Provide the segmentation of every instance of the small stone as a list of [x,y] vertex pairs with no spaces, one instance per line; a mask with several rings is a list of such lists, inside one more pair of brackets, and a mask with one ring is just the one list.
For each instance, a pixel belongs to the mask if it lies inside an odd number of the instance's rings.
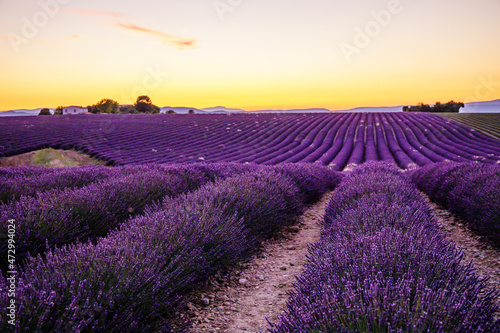
[[201,298],[200,301],[204,306],[208,306],[210,304],[210,300],[207,298]]
[[285,271],[288,269],[285,267],[280,267],[281,270]]
[[242,279],[238,279],[240,280],[238,281],[240,285],[246,285],[248,282],[248,280],[244,278],[240,278]]

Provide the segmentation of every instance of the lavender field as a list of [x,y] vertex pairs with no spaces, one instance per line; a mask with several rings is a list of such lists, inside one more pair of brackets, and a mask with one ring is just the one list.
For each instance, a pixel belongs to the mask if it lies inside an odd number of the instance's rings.
[[333,114],[252,114],[215,115],[85,115],[66,117],[16,117],[0,119],[0,156],[11,156],[43,148],[75,149],[105,161],[110,165],[134,165],[148,163],[239,162],[272,165],[280,163],[315,162],[329,166],[338,171],[369,161],[383,161],[396,164],[403,170],[446,160],[460,162],[478,161],[486,163],[497,163],[500,159],[500,141],[460,124],[446,121],[439,116],[431,114],[375,113],[338,113]]
[[493,138],[500,139],[500,127],[497,125],[500,121],[500,113],[445,113],[440,115],[451,120],[457,123],[460,123],[470,127],[471,128],[479,131]]
[[0,315],[1,332],[189,332],[190,322],[196,319],[189,309],[189,298],[215,276],[255,257],[268,241],[276,241],[285,228],[300,228],[298,221],[308,206],[331,195],[322,220],[320,240],[311,245],[303,272],[294,283],[286,306],[276,321],[269,323],[268,332],[500,332],[498,292],[490,288],[440,227],[426,197],[463,220],[466,227],[500,251],[500,141],[433,114],[336,114],[182,115],[93,115],[0,119],[0,156],[11,156],[43,148],[75,149],[108,162],[108,166],[88,166],[72,168],[14,167],[0,168]]

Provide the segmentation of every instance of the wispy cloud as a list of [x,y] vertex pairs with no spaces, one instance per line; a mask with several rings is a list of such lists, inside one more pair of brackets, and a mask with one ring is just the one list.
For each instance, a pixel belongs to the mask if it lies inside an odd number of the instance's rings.
[[[126,19],[126,16],[120,13],[107,11],[93,10],[71,9],[65,8],[64,11],[76,14],[89,16],[102,17],[115,20],[114,25],[124,29],[154,36],[160,38],[164,45],[171,46],[182,50],[188,48],[195,48],[196,46],[197,40],[192,38],[187,38],[171,35],[161,31],[150,29],[133,24],[128,24],[117,22],[120,19]],[[75,35],[70,37],[72,39],[80,38],[80,36]]]
[[115,23],[117,26],[124,29],[138,32],[158,37],[161,39],[164,45],[172,46],[182,50],[186,48],[195,48],[198,40],[190,38],[186,38],[170,35],[161,31],[146,28],[132,24]]
[[123,18],[124,16],[125,15],[116,12],[104,11],[93,10],[89,10],[73,9],[65,8],[64,11],[77,14],[93,16],[101,16],[111,18]]

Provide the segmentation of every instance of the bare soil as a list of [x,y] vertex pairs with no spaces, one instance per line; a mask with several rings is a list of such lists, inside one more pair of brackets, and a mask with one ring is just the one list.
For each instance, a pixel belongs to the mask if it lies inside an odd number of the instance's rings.
[[[430,206],[431,206],[440,226],[445,232],[447,239],[455,244],[459,249],[463,251],[464,255],[463,263],[466,264],[472,263],[477,272],[477,274],[483,278],[488,278],[487,285],[488,288],[500,291],[500,250],[492,245],[486,240],[472,231],[466,226],[465,222],[448,211],[431,202],[427,197]],[[495,303],[500,307],[500,296]],[[497,319],[500,319],[500,310],[496,315]]]
[[87,165],[104,165],[105,163],[75,150],[58,150],[49,148],[9,157],[0,158],[0,167],[31,166],[58,167],[73,167]]
[[225,276],[218,275],[210,281],[207,289],[193,296],[187,306],[192,317],[191,332],[260,332],[269,327],[267,320],[271,322],[276,322],[278,316],[286,306],[288,296],[287,292],[291,290],[297,278],[303,271],[303,265],[307,262],[308,245],[317,242],[320,236],[321,228],[319,223],[322,219],[331,194],[331,192],[323,197],[321,201],[309,207],[301,217],[298,225],[287,228],[277,239],[268,241],[264,244],[262,252],[250,262],[246,263],[235,269]]
[[[278,238],[266,242],[262,253],[251,261],[236,268],[226,275],[218,275],[210,281],[207,288],[194,294],[187,305],[193,321],[189,332],[263,332],[269,327],[268,320],[275,323],[285,307],[289,292],[296,281],[296,276],[300,275],[307,260],[308,245],[318,241],[321,230],[319,223],[322,219],[331,194],[328,194],[318,203],[310,207],[301,217],[299,225],[288,228]],[[437,218],[439,226],[445,231],[447,239],[455,244],[464,254],[463,264],[472,263],[481,277],[488,279],[486,286],[500,291],[500,251],[467,228],[464,222],[446,210],[433,203],[424,195]],[[500,296],[496,301],[500,307]],[[500,310],[496,318],[500,318]]]

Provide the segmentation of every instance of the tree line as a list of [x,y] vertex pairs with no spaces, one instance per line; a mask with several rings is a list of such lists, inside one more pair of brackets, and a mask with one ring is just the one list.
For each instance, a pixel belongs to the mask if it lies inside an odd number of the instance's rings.
[[[111,99],[103,99],[96,104],[87,106],[88,113],[99,114],[160,114],[160,107],[153,104],[149,96],[144,95],[138,97],[134,105],[124,105],[120,106],[118,102]],[[54,115],[62,115],[64,107],[60,106],[54,110]],[[51,115],[50,110],[45,108],[40,111],[39,115]]]
[[464,103],[460,102],[456,102],[452,100],[447,103],[443,104],[438,102],[433,106],[427,105],[429,104],[419,103],[415,106],[404,106],[403,109],[404,112],[424,112],[447,113],[458,113],[461,108],[465,107]]

